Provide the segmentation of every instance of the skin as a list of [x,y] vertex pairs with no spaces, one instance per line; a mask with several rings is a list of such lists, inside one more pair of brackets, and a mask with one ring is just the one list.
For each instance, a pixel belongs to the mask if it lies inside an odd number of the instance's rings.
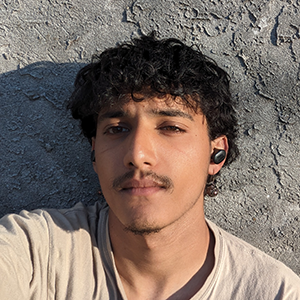
[[189,299],[201,288],[213,267],[214,261],[213,249],[214,239],[205,221],[203,205],[204,191],[208,174],[216,174],[221,168],[225,161],[217,165],[211,162],[211,156],[215,148],[229,150],[226,136],[221,136],[212,142],[209,138],[206,119],[201,112],[197,113],[187,108],[183,104],[165,99],[152,98],[139,102],[130,101],[121,107],[115,107],[99,115],[96,137],[92,140],[92,148],[95,152],[94,170],[98,175],[102,191],[109,206],[109,231],[116,264],[124,289],[128,299]]

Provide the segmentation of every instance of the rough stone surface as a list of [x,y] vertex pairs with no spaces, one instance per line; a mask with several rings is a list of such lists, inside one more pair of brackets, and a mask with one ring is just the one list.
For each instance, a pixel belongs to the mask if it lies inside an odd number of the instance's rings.
[[89,159],[90,145],[81,135],[77,122],[72,120],[65,107],[77,71],[90,60],[91,55],[117,43],[156,29],[161,37],[177,37],[189,44],[197,44],[204,53],[210,56],[231,74],[233,95],[237,102],[240,133],[239,143],[241,154],[240,158],[228,168],[223,170],[218,182],[220,193],[217,197],[206,201],[206,212],[208,217],[225,229],[242,238],[290,266],[296,273],[300,274],[300,164],[299,159],[300,138],[299,134],[300,122],[300,0],[188,0],[178,1],[156,0],[149,1],[143,0],[132,1],[126,0],[103,1],[91,0],[82,1],[76,0],[0,0],[0,169],[1,214],[40,207],[70,207],[80,200],[90,204],[98,198],[98,183]]

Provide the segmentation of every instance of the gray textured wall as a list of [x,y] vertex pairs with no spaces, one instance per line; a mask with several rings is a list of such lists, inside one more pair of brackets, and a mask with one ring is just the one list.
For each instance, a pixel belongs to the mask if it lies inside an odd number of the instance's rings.
[[238,103],[241,158],[223,172],[219,180],[220,196],[206,201],[207,216],[222,227],[242,238],[282,261],[300,274],[300,187],[299,152],[300,52],[300,0],[202,0],[167,1],[163,0],[141,1],[117,0],[113,1],[81,0],[0,0],[0,161],[0,176],[1,214],[40,207],[69,207],[80,200],[90,204],[97,199],[98,182],[93,172],[89,158],[90,146],[80,133],[77,122],[72,120],[65,108],[76,72],[89,61],[92,54],[116,43],[155,29],[163,37],[177,37],[187,42],[198,44],[204,53],[215,59],[232,77],[233,94]]

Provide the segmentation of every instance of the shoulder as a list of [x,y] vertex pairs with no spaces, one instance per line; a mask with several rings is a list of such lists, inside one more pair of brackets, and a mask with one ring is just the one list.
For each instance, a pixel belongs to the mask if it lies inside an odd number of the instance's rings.
[[[86,206],[80,202],[73,207],[68,209],[48,209],[42,210],[44,218],[47,220],[48,224],[51,224],[52,226],[59,227],[64,230],[68,231],[72,230],[85,229],[89,231],[88,229],[94,228],[97,224],[101,211],[105,211],[107,207],[106,203],[98,202],[91,206]],[[32,213],[39,213],[40,209]]]
[[88,232],[96,227],[99,217],[100,211],[105,209],[107,205],[97,202],[92,206],[86,207],[83,203],[77,203],[73,208],[67,209],[38,209],[31,211],[24,210],[17,214],[9,214],[0,219],[0,233],[2,241],[10,236],[12,240],[15,236],[17,240],[24,235],[26,239],[32,237],[38,240],[39,237],[45,241],[47,237],[52,234],[54,230],[69,232],[75,231],[81,229],[86,229]]
[[274,295],[282,295],[282,297],[288,295],[294,295],[290,299],[300,299],[300,278],[290,269],[282,263],[242,240],[225,231],[214,224],[208,221],[209,226],[215,235],[216,241],[216,247],[217,251],[216,256],[216,260],[219,260],[219,264],[221,272],[219,277],[220,281],[231,279],[234,283],[232,289],[235,289],[238,283],[240,285],[240,289],[248,290],[254,293],[257,298],[263,295],[269,295],[271,296],[264,299],[277,299]]
[[[106,222],[107,218],[107,206],[100,203],[87,207],[80,203],[69,209],[40,209],[29,212],[24,210],[19,214],[11,214],[4,217],[0,220],[0,290],[5,299],[46,299],[51,294],[58,299],[91,299],[96,286],[104,287],[106,278],[99,249],[108,248],[106,241],[107,229]],[[100,292],[106,294],[103,298],[107,299],[107,289]],[[82,281],[82,278],[89,278],[89,281]],[[97,244],[99,235],[101,244]]]

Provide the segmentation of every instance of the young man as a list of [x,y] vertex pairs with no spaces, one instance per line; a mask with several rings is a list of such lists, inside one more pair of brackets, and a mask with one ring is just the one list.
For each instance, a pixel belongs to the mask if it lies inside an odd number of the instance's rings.
[[182,299],[300,299],[300,279],[286,266],[219,228],[205,219],[203,204],[205,194],[214,195],[213,179],[224,165],[233,161],[238,153],[236,145],[236,121],[229,89],[228,74],[200,52],[174,39],[158,41],[151,34],[105,51],[79,72],[69,106],[75,119],[80,119],[83,132],[91,142],[93,167],[99,178],[101,188],[107,204],[96,203],[94,207],[85,207],[80,204],[69,210],[39,210],[6,216],[2,221],[0,241],[0,288],[3,299]]

